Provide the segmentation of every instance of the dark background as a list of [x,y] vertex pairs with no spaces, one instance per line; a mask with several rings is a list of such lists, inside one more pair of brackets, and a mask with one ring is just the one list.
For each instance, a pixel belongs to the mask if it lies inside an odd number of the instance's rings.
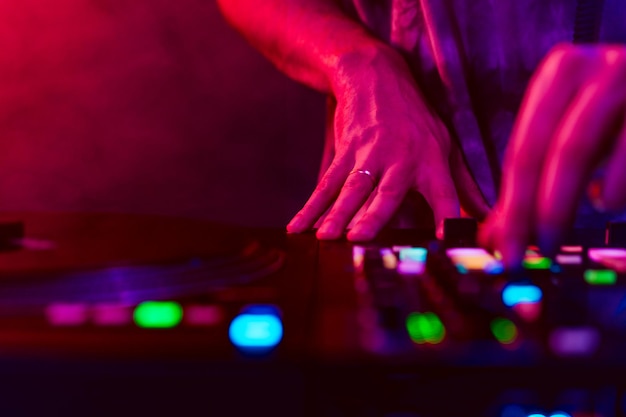
[[67,210],[154,213],[202,218],[246,225],[283,226],[300,207],[314,187],[323,140],[324,97],[284,77],[225,22],[213,0],[14,0],[0,2],[0,210]]

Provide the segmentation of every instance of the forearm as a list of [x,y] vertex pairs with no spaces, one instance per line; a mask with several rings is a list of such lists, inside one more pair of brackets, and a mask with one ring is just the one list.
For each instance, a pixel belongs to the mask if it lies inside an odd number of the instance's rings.
[[227,20],[245,36],[252,45],[258,49],[282,71],[292,78],[322,92],[331,92],[346,74],[360,65],[366,65],[382,54],[389,54],[390,49],[370,35],[364,27],[346,16],[335,0],[218,0],[219,5]]

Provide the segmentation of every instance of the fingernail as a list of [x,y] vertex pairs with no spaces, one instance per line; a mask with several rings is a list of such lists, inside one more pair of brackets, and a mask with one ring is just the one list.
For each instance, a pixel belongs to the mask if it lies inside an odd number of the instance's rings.
[[368,241],[373,239],[374,237],[371,231],[363,227],[357,225],[349,232],[347,236],[348,240],[353,241]]
[[340,230],[334,222],[326,222],[318,229],[317,236],[320,239],[334,239],[338,238],[340,234]]
[[603,182],[600,180],[592,180],[587,189],[587,193],[591,203],[595,210],[601,213],[606,212],[606,205],[603,198]]
[[288,232],[293,233],[303,232],[302,216],[301,214],[297,214],[287,225],[286,228]]

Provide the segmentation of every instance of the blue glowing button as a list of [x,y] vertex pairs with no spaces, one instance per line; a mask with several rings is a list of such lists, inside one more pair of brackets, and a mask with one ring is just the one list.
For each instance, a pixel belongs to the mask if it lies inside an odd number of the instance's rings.
[[509,284],[503,289],[502,297],[504,304],[509,307],[512,307],[520,303],[536,303],[542,300],[542,292],[540,288],[536,286],[528,284]]
[[250,348],[254,349],[259,348],[272,348],[279,344],[283,335],[283,326],[280,317],[276,314],[269,311],[262,311],[262,309],[258,309],[242,313],[234,318],[229,327],[229,338],[234,345],[240,348]]
[[550,417],[572,417],[569,413],[561,411],[558,411],[551,414]]

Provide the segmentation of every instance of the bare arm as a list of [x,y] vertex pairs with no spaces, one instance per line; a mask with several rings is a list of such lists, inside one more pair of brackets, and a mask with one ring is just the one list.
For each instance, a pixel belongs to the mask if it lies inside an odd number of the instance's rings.
[[[224,15],[258,49],[282,71],[294,79],[320,91],[332,94],[337,102],[334,116],[335,156],[306,204],[287,226],[287,231],[296,233],[308,230],[321,221],[317,234],[319,239],[337,239],[349,228],[348,239],[356,241],[372,239],[392,217],[410,190],[421,192],[432,207],[440,236],[444,218],[460,216],[456,187],[450,172],[451,141],[445,126],[430,109],[421,94],[403,57],[394,49],[369,34],[365,27],[349,18],[335,0],[217,0]],[[466,169],[466,176],[473,182],[472,190],[482,215],[488,209]]]
[[371,36],[364,27],[347,16],[335,0],[218,0],[217,2],[227,20],[247,38],[249,42],[269,59],[282,71],[292,78],[322,92],[332,92],[346,66],[351,67],[350,71],[360,65],[366,65],[383,50],[387,53],[392,53],[391,49]]

